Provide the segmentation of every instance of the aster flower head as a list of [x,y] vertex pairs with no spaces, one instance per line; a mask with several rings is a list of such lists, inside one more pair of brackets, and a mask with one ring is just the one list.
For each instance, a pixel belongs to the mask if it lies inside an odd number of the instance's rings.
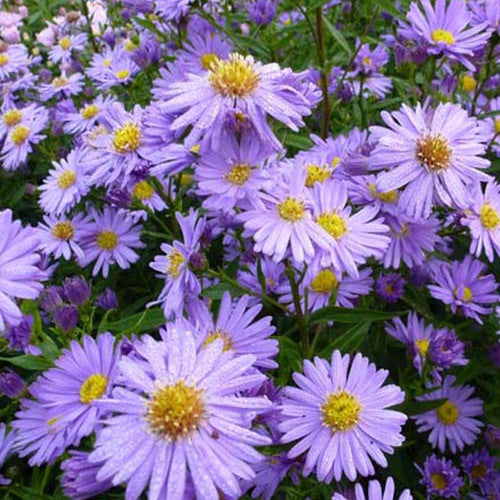
[[56,260],[63,256],[67,261],[74,255],[79,258],[83,258],[83,252],[79,244],[80,231],[84,217],[81,213],[72,218],[64,217],[44,216],[44,222],[39,224],[38,229],[39,230],[40,248],[45,254],[53,255]]
[[41,83],[39,89],[40,96],[43,101],[47,101],[54,97],[62,98],[63,97],[68,97],[79,94],[82,91],[84,83],[84,78],[82,74],[77,72],[68,76],[64,70],[59,76],[54,77],[50,83]]
[[445,56],[453,61],[457,61],[473,72],[475,68],[470,59],[474,53],[484,47],[492,32],[487,28],[487,22],[470,27],[472,16],[465,0],[451,0],[448,4],[447,0],[436,0],[434,7],[430,0],[420,0],[421,9],[415,1],[411,3],[407,18],[409,24],[403,23],[402,27],[398,30],[400,35],[417,43],[426,43],[428,54]]
[[92,272],[95,277],[102,269],[103,276],[107,278],[110,265],[117,263],[121,269],[128,269],[130,265],[138,260],[139,256],[134,250],[144,246],[140,239],[141,227],[135,223],[128,211],[121,209],[116,210],[107,206],[100,212],[93,208],[89,208],[89,217],[82,226],[80,243],[84,253],[84,257],[77,260],[83,268],[95,260],[95,264]]
[[100,404],[115,415],[105,421],[105,427],[98,435],[95,447],[89,458],[91,462],[103,462],[96,480],[111,480],[113,485],[127,483],[127,498],[138,499],[144,488],[149,484],[149,499],[166,498],[180,500],[184,498],[187,482],[192,483],[194,491],[192,496],[209,500],[218,500],[220,492],[234,498],[241,495],[240,479],[251,479],[255,474],[250,466],[263,458],[252,446],[268,444],[270,439],[251,430],[251,422],[254,417],[271,406],[265,398],[241,397],[236,394],[261,382],[266,377],[256,372],[247,372],[256,359],[251,355],[234,356],[230,351],[224,352],[223,340],[218,339],[197,351],[193,332],[187,329],[185,322],[180,321],[172,324],[164,335],[165,341],[159,342],[146,335],[136,346],[142,360],[125,357],[120,361],[120,387],[115,388],[111,397]]
[[382,386],[388,375],[387,370],[379,370],[364,357],[358,354],[351,360],[349,355],[341,356],[340,351],[334,351],[330,362],[316,357],[313,362],[306,360],[304,364],[304,375],[295,372],[293,378],[299,388],[288,387],[284,390],[286,398],[282,405],[283,422],[280,427],[283,433],[282,443],[300,440],[290,450],[288,455],[291,459],[306,452],[304,475],[308,476],[315,468],[318,480],[330,482],[334,476],[338,482],[344,474],[353,482],[358,474],[365,476],[375,474],[372,460],[384,468],[388,463],[383,453],[393,453],[395,446],[400,446],[404,439],[400,431],[407,418],[404,414],[385,408],[401,403],[404,399],[404,393],[395,385]]
[[113,98],[109,96],[103,97],[102,95],[98,95],[93,101],[85,104],[78,110],[73,111],[66,114],[63,119],[64,123],[63,128],[66,133],[75,134],[79,134],[91,130],[100,119],[103,112],[114,100]]
[[480,170],[489,167],[489,161],[481,156],[485,151],[484,143],[487,139],[474,118],[468,116],[466,111],[458,105],[447,103],[440,103],[435,110],[426,110],[419,105],[414,110],[403,104],[401,110],[391,113],[384,111],[381,116],[387,127],[375,126],[370,127],[373,139],[378,142],[370,158],[370,164],[373,169],[389,169],[379,175],[376,185],[377,190],[385,192],[405,187],[400,196],[399,206],[404,208],[409,215],[419,218],[429,216],[435,202],[448,207],[465,207],[469,198],[465,186],[475,181],[486,181],[491,178]]
[[[409,489],[405,489],[400,495],[399,497],[395,496],[395,486],[393,478],[389,477],[386,482],[384,488],[379,481],[375,480],[370,481],[368,487],[366,496],[361,485],[356,483],[355,487],[354,500],[412,500],[413,498]],[[348,500],[345,496],[339,493],[335,493],[332,497],[332,500]]]
[[433,271],[433,280],[435,284],[428,285],[428,289],[433,297],[450,306],[452,313],[458,312],[482,324],[481,316],[491,313],[493,309],[488,306],[498,301],[497,285],[492,274],[485,274],[488,266],[468,255],[461,261],[454,261],[450,263],[442,263]]
[[24,71],[27,67],[29,63],[29,59],[26,46],[22,44],[6,44],[6,48],[0,54],[0,81],[6,80],[14,74]]
[[[12,432],[7,432],[5,423],[1,422],[0,425],[0,469],[4,463],[8,456],[12,453],[13,449],[12,450],[15,437],[15,433],[11,431]],[[3,475],[0,474],[0,486],[4,486],[10,484],[10,479],[6,479]]]
[[403,298],[406,281],[400,273],[391,273],[389,274],[380,274],[375,283],[375,290],[378,297],[389,303],[394,303]]
[[428,401],[445,399],[444,403],[434,409],[412,417],[416,422],[419,432],[431,431],[428,438],[431,445],[443,452],[448,445],[453,454],[476,441],[482,422],[476,418],[483,414],[482,405],[482,399],[471,397],[474,392],[474,388],[470,386],[454,386],[455,376],[448,375],[444,378],[442,386],[432,393],[417,397],[418,401]]
[[458,468],[454,466],[452,461],[445,458],[439,458],[434,454],[426,458],[422,468],[416,466],[422,476],[420,483],[425,486],[429,497],[434,495],[445,498],[461,498],[460,489],[464,483],[463,479]]
[[49,52],[49,59],[54,63],[67,63],[71,61],[74,53],[82,52],[86,48],[87,36],[85,33],[79,33],[74,35],[69,34],[64,36],[61,36],[54,45]]
[[40,355],[41,351],[39,347],[31,343],[33,331],[33,316],[28,314],[27,315],[22,315],[21,321],[15,324],[8,325],[6,329],[3,333],[3,335],[8,342],[9,349],[33,355]]
[[468,361],[464,356],[465,345],[458,337],[454,330],[447,328],[441,328],[434,331],[431,342],[430,342],[428,355],[431,361],[440,369],[446,370],[453,366],[462,366],[468,363]]
[[[0,373],[0,395],[4,395],[10,398],[17,398],[21,396],[25,389],[25,383],[23,379],[15,372],[10,370],[5,371]],[[0,461],[0,468],[1,466],[1,459]]]
[[469,478],[470,482],[479,486],[485,494],[488,492],[490,485],[494,483],[498,473],[496,469],[497,458],[489,454],[486,448],[482,448],[482,449],[463,456],[461,460],[462,467]]

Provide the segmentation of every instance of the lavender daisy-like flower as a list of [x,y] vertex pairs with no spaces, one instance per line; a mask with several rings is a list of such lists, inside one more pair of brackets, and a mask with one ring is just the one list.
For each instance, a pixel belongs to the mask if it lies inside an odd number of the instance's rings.
[[97,275],[101,270],[104,277],[108,277],[109,267],[115,263],[122,269],[128,269],[130,265],[138,260],[139,256],[134,250],[145,246],[140,240],[141,226],[137,225],[127,210],[112,208],[107,205],[101,213],[93,208],[89,209],[89,215],[92,220],[82,225],[80,243],[85,255],[78,260],[80,265],[84,267],[96,260],[93,270],[93,276]]
[[82,106],[78,111],[67,113],[63,120],[64,121],[63,128],[66,133],[75,134],[79,134],[91,130],[96,124],[101,117],[102,112],[114,101],[111,96],[103,97],[102,95],[98,95],[93,101]]
[[62,36],[52,48],[49,53],[49,59],[54,63],[68,63],[72,58],[74,52],[80,52],[84,50],[87,42],[87,36],[84,32],[79,34]]
[[428,285],[428,289],[433,297],[450,306],[452,313],[460,312],[465,316],[471,318],[482,325],[481,315],[486,315],[492,312],[492,308],[487,306],[498,301],[497,286],[493,274],[485,274],[488,266],[468,255],[461,262],[443,263],[434,270],[433,275],[434,284]]
[[121,386],[114,389],[111,397],[100,403],[104,409],[115,412],[105,423],[105,427],[98,435],[94,450],[89,457],[91,462],[104,462],[96,478],[101,481],[110,479],[113,485],[127,483],[127,499],[138,499],[145,487],[149,484],[148,499],[156,499],[183,500],[187,483],[192,482],[196,497],[208,500],[218,500],[222,493],[232,498],[241,496],[240,479],[251,479],[255,474],[249,465],[258,462],[263,458],[252,446],[270,444],[270,439],[250,430],[252,418],[271,407],[266,398],[238,397],[237,392],[253,387],[265,378],[261,373],[248,371],[257,358],[251,355],[236,356],[230,351],[223,352],[224,342],[219,339],[197,351],[193,333],[185,328],[181,321],[170,326],[163,343],[146,336],[135,347],[143,359],[122,358],[119,364]]
[[402,445],[404,438],[400,431],[407,418],[404,414],[386,408],[401,403],[404,399],[404,393],[395,385],[382,386],[388,375],[387,370],[379,370],[366,358],[358,354],[351,360],[349,355],[341,356],[340,351],[334,351],[330,362],[316,357],[313,362],[306,360],[304,364],[304,375],[296,373],[292,376],[299,388],[289,387],[285,389],[286,400],[282,404],[283,421],[280,427],[284,434],[281,442],[286,443],[299,440],[290,450],[288,456],[293,458],[306,453],[304,475],[308,476],[314,468],[319,481],[330,482],[334,476],[338,482],[344,473],[352,482],[359,475],[366,476],[374,474],[372,460],[384,468],[388,463],[383,453],[393,454],[393,447]]
[[429,435],[429,441],[433,447],[437,448],[444,453],[447,444],[453,454],[467,446],[474,443],[479,433],[482,422],[476,418],[483,414],[483,404],[480,398],[470,398],[474,392],[474,388],[470,386],[453,386],[455,380],[454,376],[449,375],[444,378],[442,386],[432,393],[417,397],[418,401],[428,401],[445,399],[444,403],[434,409],[412,417],[416,422],[419,432],[431,431]]
[[422,468],[416,466],[422,476],[420,483],[425,486],[429,497],[434,495],[445,498],[461,498],[460,489],[464,483],[458,468],[454,466],[452,461],[445,458],[440,459],[434,454],[426,458]]
[[490,162],[481,156],[485,151],[484,142],[488,139],[481,131],[475,119],[468,116],[466,111],[456,104],[442,103],[434,110],[425,110],[418,104],[415,110],[403,105],[400,111],[390,113],[385,111],[380,114],[387,127],[375,126],[370,127],[373,139],[378,142],[370,158],[371,167],[375,169],[389,169],[378,177],[376,187],[379,191],[386,192],[406,186],[400,195],[399,206],[404,208],[409,215],[419,218],[429,216],[434,201],[449,207],[459,206],[466,207],[469,197],[465,187],[472,182],[490,180],[489,176],[479,170],[488,167]]
[[[354,500],[395,500],[395,486],[393,478],[389,476],[383,488],[378,480],[373,480],[369,482],[367,493],[366,497],[363,488],[360,484],[355,484],[355,495]],[[405,489],[397,499],[400,500],[412,500],[413,498],[409,489]],[[340,493],[335,493],[332,497],[332,500],[350,500]]]
[[0,212],[0,332],[6,329],[6,324],[17,325],[22,321],[22,313],[14,299],[36,299],[44,287],[41,282],[47,275],[37,267],[41,256],[38,254],[40,241],[36,229],[29,227],[23,228],[20,221],[12,219],[12,211],[8,209]]
[[4,44],[5,46],[0,55],[0,81],[8,79],[10,75],[17,73],[21,70],[26,69],[29,63],[29,59],[26,46],[22,44]]
[[33,315],[23,315],[19,323],[14,325],[14,324],[9,325],[3,333],[3,335],[8,342],[9,349],[37,356],[42,353],[39,347],[31,343],[32,337]]
[[378,297],[389,303],[394,303],[403,298],[406,281],[399,273],[391,273],[389,274],[381,274],[377,279],[375,285],[375,290]]
[[197,340],[199,344],[207,345],[217,339],[222,339],[224,343],[224,350],[232,350],[238,355],[251,354],[256,356],[255,366],[264,369],[271,369],[279,367],[273,359],[278,354],[278,340],[269,338],[277,330],[271,324],[271,316],[265,316],[256,320],[262,309],[262,304],[249,307],[249,297],[246,295],[240,298],[233,304],[229,292],[225,292],[222,298],[217,318],[214,322],[208,310],[204,308],[203,313],[200,317],[193,317],[192,320],[198,325]]
[[[6,427],[5,423],[1,422],[0,425],[0,468],[2,467],[7,457],[11,454],[15,437],[15,433],[11,432],[7,433]],[[0,486],[4,486],[10,484],[11,480],[6,478],[0,474]]]
[[90,188],[88,182],[88,177],[82,165],[83,159],[86,153],[84,149],[78,148],[71,151],[65,159],[62,159],[58,162],[53,162],[54,169],[50,170],[48,176],[39,188],[42,193],[40,197],[40,205],[45,212],[49,214],[60,215],[68,211],[79,202],[81,198],[87,194]]
[[68,218],[64,216],[58,218],[51,216],[44,216],[44,222],[39,224],[38,229],[39,230],[40,248],[45,254],[53,255],[55,259],[59,259],[61,256],[68,260],[74,255],[79,258],[83,258],[83,252],[79,244],[80,231],[84,217],[82,214],[78,214],[72,218]]
[[[25,389],[25,383],[23,379],[15,372],[10,370],[5,371],[0,373],[0,395],[4,395],[10,398],[19,398],[23,393]],[[1,466],[1,458],[0,460],[0,468]]]
[[43,101],[47,101],[54,97],[69,97],[78,94],[83,90],[84,80],[82,73],[74,73],[69,76],[63,71],[60,76],[55,77],[50,83],[42,83],[39,88],[40,96]]
[[429,0],[419,0],[423,11],[415,1],[411,3],[407,17],[409,24],[405,24],[398,30],[399,34],[418,43],[424,42],[428,45],[427,50],[429,54],[438,55],[442,54],[453,61],[458,61],[473,72],[476,66],[468,59],[477,51],[484,47],[491,34],[486,22],[469,28],[472,16],[465,0],[451,0],[447,6],[447,0],[437,0],[434,7]]
[[464,356],[465,345],[458,337],[454,330],[446,328],[441,328],[434,331],[428,350],[428,355],[431,361],[440,369],[446,370],[453,366],[461,366],[465,365],[469,362]]

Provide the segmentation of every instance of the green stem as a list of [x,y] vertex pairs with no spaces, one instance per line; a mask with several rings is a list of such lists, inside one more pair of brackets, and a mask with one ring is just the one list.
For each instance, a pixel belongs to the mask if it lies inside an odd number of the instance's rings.
[[85,18],[87,22],[87,27],[89,35],[90,40],[94,50],[96,53],[98,50],[97,43],[96,43],[94,35],[92,31],[92,27],[88,9],[87,1],[86,0],[82,0],[81,2],[82,6],[82,11]]
[[328,136],[330,113],[330,103],[328,91],[328,78],[326,73],[325,62],[324,34],[323,25],[323,11],[321,7],[316,8],[316,21],[318,62],[320,67],[320,80],[323,99],[323,110],[322,121],[321,136],[324,140]]
[[294,308],[295,310],[295,315],[301,336],[301,347],[304,358],[309,358],[311,351],[310,352],[309,334],[306,319],[302,310],[299,287],[297,283],[295,282],[293,269],[287,265],[286,273],[288,277],[291,289]]

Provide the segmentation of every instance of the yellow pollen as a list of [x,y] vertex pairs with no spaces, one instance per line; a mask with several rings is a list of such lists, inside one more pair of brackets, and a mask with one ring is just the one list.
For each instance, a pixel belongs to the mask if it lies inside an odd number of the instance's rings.
[[371,194],[375,198],[387,203],[395,203],[398,199],[399,194],[397,190],[393,190],[385,192],[378,192],[376,189],[376,185],[372,183],[368,183],[368,187]]
[[217,62],[219,60],[216,54],[212,53],[206,53],[201,56],[200,61],[202,67],[206,70],[210,70]]
[[80,399],[81,403],[85,404],[89,404],[94,400],[99,398],[103,395],[106,390],[108,382],[107,377],[99,373],[97,373],[89,376],[84,382],[81,386],[80,391]]
[[99,111],[99,107],[95,104],[90,104],[83,108],[80,112],[81,116],[85,119],[87,120],[91,119],[95,117]]
[[74,185],[77,179],[77,176],[75,172],[71,170],[66,170],[58,177],[57,184],[59,188],[64,190]]
[[368,66],[372,64],[372,59],[368,56],[366,56],[362,58],[362,62],[363,64]]
[[203,343],[204,346],[206,346],[218,339],[221,339],[223,342],[223,351],[225,352],[233,349],[233,343],[232,339],[228,334],[218,329],[213,332],[210,332]]
[[104,230],[98,234],[96,241],[98,246],[102,250],[113,250],[118,244],[118,236],[115,231],[109,230]]
[[104,59],[102,63],[104,65],[102,66],[108,67],[110,66],[112,62],[111,59],[107,58],[105,59]]
[[500,223],[500,217],[498,213],[488,203],[481,205],[480,211],[480,215],[479,215],[481,223],[485,229],[490,230],[496,229]]
[[24,143],[28,137],[30,133],[30,129],[26,126],[22,125],[17,125],[12,131],[10,136],[11,140],[14,144],[18,146]]
[[419,339],[421,340],[416,340],[415,342],[417,349],[421,356],[425,356],[427,354],[429,347],[430,343],[428,339]]
[[437,416],[440,422],[446,425],[450,425],[455,423],[459,417],[459,411],[457,406],[449,401],[447,401],[440,406],[436,409]]
[[331,166],[334,168],[335,167],[340,163],[341,159],[341,158],[337,156],[333,158],[331,162]]
[[123,80],[129,77],[130,73],[131,72],[127,69],[123,69],[116,72],[115,74],[118,79]]
[[61,77],[57,77],[52,80],[52,85],[56,88],[60,88],[66,85],[68,82],[67,78],[63,77],[65,76],[59,76]]
[[71,222],[63,221],[64,222],[59,222],[55,224],[52,230],[52,236],[60,240],[68,241],[72,239],[74,235],[74,228]]
[[307,176],[305,182],[306,187],[312,188],[316,182],[322,183],[326,180],[331,177],[331,171],[325,166],[323,166],[312,164],[307,167]]
[[190,148],[190,152],[194,154],[198,154],[200,150],[201,146],[200,144],[196,144]]
[[154,188],[145,180],[144,180],[137,183],[134,187],[132,193],[134,197],[140,200],[150,200],[154,193]]
[[431,475],[431,480],[433,485],[435,489],[441,490],[445,489],[447,485],[448,484],[446,479],[443,475],[439,473],[436,473]]
[[322,270],[317,274],[311,282],[310,288],[313,292],[327,294],[332,292],[337,288],[338,282],[335,274],[330,270]]
[[20,110],[16,109],[12,109],[5,112],[2,118],[4,123],[7,127],[11,127],[18,124],[22,119],[22,113]]
[[166,386],[156,391],[148,405],[148,410],[146,415],[151,431],[161,437],[167,440],[175,440],[188,435],[192,432],[197,429],[205,413],[205,407],[202,400],[202,391],[186,385],[182,380],[173,385]]
[[345,222],[339,214],[333,213],[322,213],[317,219],[318,224],[330,234],[333,238],[338,239],[342,237],[347,231],[347,227]]
[[236,112],[234,115],[235,119],[241,123],[243,124],[246,122],[246,118],[245,114],[240,112]]
[[0,67],[2,67],[6,65],[9,61],[9,56],[4,52],[5,53],[0,53]]
[[168,274],[174,278],[177,278],[180,274],[180,267],[185,261],[185,257],[177,250],[172,250],[168,255],[169,265],[167,270],[167,274]]
[[452,152],[446,139],[438,135],[433,136],[428,135],[416,141],[416,155],[418,160],[431,172],[438,172],[447,169],[450,165],[451,154]]
[[473,294],[472,295],[472,290],[468,287],[464,287],[463,290],[461,298],[458,293],[458,289],[455,289],[453,294],[455,298],[463,301],[467,303],[471,301]]
[[142,135],[140,129],[138,125],[132,122],[127,122],[123,127],[115,131],[114,134],[113,145],[116,151],[120,153],[128,153],[133,152],[137,150],[141,144]]
[[59,41],[59,45],[63,50],[67,50],[71,47],[72,43],[71,39],[68,37],[64,37]]
[[498,134],[500,134],[500,118],[497,118],[495,121],[495,126],[494,124],[495,129],[495,133]]
[[475,78],[471,75],[465,75],[463,76],[462,81],[462,87],[465,92],[473,92],[476,88],[476,82]]
[[482,463],[480,463],[470,468],[472,477],[476,479],[480,479],[484,478],[487,474],[488,470],[486,466]]
[[128,40],[124,45],[125,50],[129,52],[131,52],[138,48],[138,45],[133,42],[132,40]]
[[238,186],[244,185],[249,178],[251,174],[251,167],[247,164],[235,164],[228,173],[225,174],[224,177],[229,183]]
[[182,173],[180,176],[180,186],[183,187],[184,187],[191,183],[193,178],[192,174],[186,173]]
[[287,197],[284,201],[278,203],[277,207],[279,216],[285,221],[294,223],[299,221],[303,219],[304,215],[304,204],[300,201],[296,199],[291,197]]
[[432,32],[431,38],[432,37],[433,42],[442,42],[448,45],[454,44],[455,40],[454,35],[449,31],[442,29],[437,29]]
[[234,98],[245,97],[252,93],[257,87],[259,83],[259,77],[254,70],[253,63],[247,60],[239,54],[231,54],[230,58],[226,61],[220,60],[215,61],[213,65],[210,69],[209,79],[213,89],[218,93],[226,97]]
[[355,426],[359,421],[360,413],[362,408],[360,403],[356,397],[346,391],[340,391],[329,395],[321,407],[323,423],[335,432],[346,431]]
[[52,418],[47,421],[47,425],[50,426],[54,425],[58,420],[58,418],[56,417],[54,418]]

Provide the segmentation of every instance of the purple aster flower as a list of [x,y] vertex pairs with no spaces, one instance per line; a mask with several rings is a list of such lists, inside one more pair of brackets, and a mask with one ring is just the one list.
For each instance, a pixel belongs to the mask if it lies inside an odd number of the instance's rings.
[[0,136],[3,138],[7,136],[17,125],[26,125],[28,128],[33,120],[34,116],[38,115],[45,120],[45,125],[48,120],[48,113],[46,109],[33,103],[25,107],[21,108],[14,106],[4,107],[0,120]]
[[87,35],[84,33],[80,33],[75,35],[68,35],[60,37],[59,39],[49,52],[49,60],[55,63],[69,63],[75,52],[81,52],[85,49],[87,41]]
[[271,316],[266,316],[256,319],[262,309],[262,305],[249,306],[249,297],[246,295],[240,298],[233,304],[229,292],[224,292],[221,302],[216,321],[213,320],[207,307],[203,307],[203,316],[190,318],[198,325],[196,340],[198,344],[207,345],[217,339],[222,339],[224,344],[224,351],[231,350],[238,355],[251,354],[256,356],[255,366],[262,369],[273,369],[279,367],[274,360],[278,352],[278,341],[269,337],[275,333],[275,327],[271,325]]
[[5,371],[0,373],[0,394],[4,395],[10,398],[17,398],[21,396],[25,389],[25,384],[23,379],[16,373],[10,370]]
[[[354,74],[362,73],[368,75],[378,71],[385,65],[387,64],[389,57],[387,49],[382,45],[378,45],[375,49],[371,50],[369,44],[361,44],[357,52],[353,62],[354,64]],[[359,40],[357,40],[357,44],[360,44]]]
[[79,319],[79,315],[78,310],[75,306],[65,304],[55,311],[54,316],[54,322],[57,327],[61,329],[64,333],[68,333],[74,330],[78,323]]
[[470,386],[453,386],[455,376],[447,375],[443,381],[442,387],[431,393],[417,397],[417,401],[429,401],[445,399],[444,403],[434,409],[412,417],[416,422],[419,432],[431,431],[429,435],[429,441],[433,447],[437,448],[444,453],[447,443],[452,453],[463,449],[467,445],[474,443],[483,423],[475,417],[483,415],[483,404],[480,398],[470,398],[474,392],[474,388]]
[[444,458],[438,459],[434,453],[426,459],[423,465],[423,469],[418,466],[416,466],[422,476],[420,483],[426,487],[427,493],[429,498],[434,495],[445,498],[461,498],[460,489],[464,484],[458,468],[454,466],[452,461]]
[[110,104],[114,102],[113,98],[109,96],[105,97],[98,95],[93,101],[84,105],[77,111],[66,113],[63,119],[64,124],[63,125],[64,132],[71,134],[80,134],[92,129],[100,119],[102,114]]
[[489,454],[486,448],[482,448],[482,449],[463,456],[461,460],[462,466],[472,484],[477,484],[486,493],[490,484],[494,483],[497,476],[496,465],[497,461],[495,457]]
[[[376,479],[369,482],[367,493],[366,497],[363,488],[360,484],[355,484],[355,493],[354,500],[395,500],[395,487],[393,477],[389,477],[386,482],[385,487],[383,487]],[[412,500],[413,498],[409,489],[405,489],[398,498],[398,500]],[[344,495],[337,493],[332,496],[332,500],[348,500]]]
[[[238,283],[260,295],[263,291],[268,295],[276,294],[282,284],[283,286],[287,280],[285,273],[285,267],[283,263],[276,263],[269,258],[263,256],[258,262],[254,261],[247,264],[247,269],[238,269]],[[262,291],[262,285],[259,279],[259,267],[264,277],[264,282],[265,289]],[[259,303],[257,297],[254,303]]]
[[[51,461],[61,454],[70,445],[78,445],[81,439],[93,432],[105,411],[97,405],[97,400],[110,394],[111,388],[115,377],[119,351],[114,349],[114,337],[109,333],[102,333],[95,340],[86,334],[81,345],[72,339],[69,349],[64,349],[62,354],[55,362],[55,367],[45,372],[30,386],[29,391],[36,401],[22,400],[24,408],[17,413],[12,425],[17,431],[16,447],[21,457],[33,454],[29,462],[31,466]],[[41,419],[44,423],[39,425]]]
[[479,183],[474,184],[471,188],[470,199],[472,200],[469,204],[461,223],[469,227],[471,235],[471,240],[470,253],[479,258],[483,251],[490,262],[493,262],[494,255],[500,255],[500,185],[493,181],[487,183],[484,194]]
[[184,216],[177,211],[176,218],[181,229],[184,242],[174,241],[172,245],[165,243],[161,245],[161,249],[164,254],[155,257],[154,261],[150,263],[150,267],[161,274],[156,276],[165,280],[165,285],[157,300],[147,305],[162,304],[166,319],[181,315],[186,294],[197,295],[201,292],[201,285],[198,279],[189,266],[191,256],[199,251],[201,238],[206,224],[205,218],[199,216],[199,212],[191,209],[188,215]]
[[122,269],[128,269],[130,265],[138,260],[139,256],[133,249],[143,248],[144,244],[140,240],[141,226],[135,224],[128,211],[121,209],[117,210],[106,206],[102,213],[93,208],[88,209],[91,220],[82,228],[81,245],[84,251],[84,257],[79,260],[79,264],[84,267],[96,260],[92,273],[95,277],[101,270],[104,277],[108,277],[109,267],[115,263]]
[[109,310],[116,309],[119,307],[118,299],[114,291],[110,288],[106,286],[106,289],[96,298],[95,305],[105,310]]
[[42,193],[40,197],[40,205],[46,213],[51,214],[59,215],[67,212],[79,202],[81,198],[87,194],[89,190],[89,185],[88,176],[82,165],[83,160],[86,155],[86,150],[78,148],[71,151],[65,159],[62,159],[58,162],[53,162],[54,169],[49,171],[49,175],[39,189]]
[[469,362],[464,356],[465,345],[458,337],[455,331],[447,328],[436,329],[434,332],[429,346],[428,355],[431,361],[441,369],[447,370],[452,366],[461,366],[465,365]]
[[88,461],[89,453],[76,450],[69,450],[70,457],[63,461],[60,466],[63,472],[61,479],[61,484],[65,495],[74,500],[83,500],[97,496],[103,493],[112,487],[111,481],[99,481],[96,477],[101,465],[98,463],[92,463]]
[[40,241],[40,249],[46,254],[53,255],[56,260],[63,256],[68,261],[73,254],[79,258],[83,258],[83,252],[79,245],[80,232],[84,218],[83,214],[78,214],[71,219],[64,216],[58,217],[48,216],[44,216],[44,223],[40,223],[38,227],[38,234]]
[[299,440],[289,451],[288,456],[294,458],[306,452],[304,476],[308,476],[314,468],[319,481],[330,482],[334,476],[338,482],[344,473],[353,482],[358,473],[362,476],[372,475],[375,471],[371,459],[384,468],[388,465],[384,453],[393,454],[393,447],[401,445],[404,439],[400,431],[407,418],[404,414],[385,408],[401,403],[404,399],[404,393],[395,385],[382,386],[388,375],[387,370],[379,370],[364,357],[358,354],[351,360],[349,355],[342,356],[336,349],[332,356],[331,363],[317,357],[312,361],[304,361],[304,375],[296,373],[292,376],[299,388],[289,387],[285,389],[286,400],[282,405],[283,422],[280,427],[284,434],[281,442],[286,443]]
[[69,76],[63,71],[60,76],[54,77],[50,83],[41,83],[39,87],[40,96],[43,101],[47,101],[54,97],[62,98],[63,96],[68,97],[79,94],[82,91],[84,83],[84,78],[82,74],[77,72]]
[[375,290],[378,297],[389,303],[394,303],[398,301],[403,297],[406,280],[398,273],[392,273],[388,274],[381,274],[377,279],[375,285]]
[[203,135],[211,140],[214,150],[219,145],[227,116],[236,113],[244,121],[248,120],[259,138],[269,147],[281,150],[281,145],[267,122],[267,113],[296,132],[303,123],[302,117],[311,114],[311,102],[305,93],[300,75],[295,74],[289,69],[280,69],[276,63],[262,65],[250,56],[245,57],[234,52],[227,60],[216,59],[207,73],[201,75],[191,74],[186,75],[187,81],[172,82],[163,93],[165,99],[164,108],[167,113],[179,113],[179,117],[172,124],[172,130],[184,129],[192,124],[192,129],[187,138],[189,145],[197,144]]
[[80,306],[84,304],[89,300],[91,291],[91,287],[83,277],[79,276],[65,278],[63,286],[64,296],[72,305]]
[[[155,10],[167,21],[179,21],[188,14],[190,7],[194,0],[157,0],[155,3]],[[208,0],[207,5],[209,6],[213,0]]]
[[377,206],[381,210],[390,214],[397,213],[397,203],[399,199],[399,192],[396,190],[385,192],[377,191],[376,182],[377,177],[374,175],[356,175],[346,179],[348,182],[348,192],[349,198],[352,203],[365,205],[369,204]]
[[[0,468],[1,468],[9,455],[11,454],[15,437],[15,433],[11,431],[12,432],[7,433],[5,423],[1,422],[0,425]],[[4,486],[10,484],[11,480],[6,478],[0,474],[0,486]]]
[[447,0],[437,0],[434,7],[429,0],[419,0],[423,11],[415,1],[411,3],[407,17],[409,24],[403,23],[397,32],[403,37],[414,41],[418,44],[426,44],[428,53],[434,55],[443,55],[454,61],[458,61],[473,72],[475,68],[469,58],[477,51],[484,47],[491,34],[486,23],[469,27],[472,17],[465,0],[451,0],[447,6]]
[[20,221],[12,219],[12,213],[10,209],[0,211],[0,274],[3,278],[0,282],[0,332],[4,331],[6,324],[17,325],[22,321],[22,314],[14,299],[36,299],[44,287],[40,282],[46,277],[46,273],[37,267],[41,257],[37,252],[39,248],[39,241],[36,230],[31,227],[23,228]]
[[[137,202],[145,207],[149,208],[152,212],[161,211],[166,208],[166,204],[152,185],[146,178],[132,184],[130,195],[131,200]],[[166,184],[164,191],[167,192],[168,188]]]
[[486,315],[492,312],[492,308],[486,306],[498,302],[497,286],[493,274],[485,274],[488,267],[468,254],[462,262],[454,261],[450,264],[444,262],[434,270],[433,275],[434,284],[427,287],[433,297],[450,306],[452,313],[459,311],[465,316],[473,319],[482,325],[481,315]]
[[500,4],[495,0],[477,0],[469,3],[472,14],[471,24],[484,26],[485,22],[489,28],[500,34]]
[[276,0],[253,0],[247,3],[245,7],[248,13],[250,20],[259,25],[263,25],[264,26],[272,22],[276,13]]
[[390,113],[383,111],[380,115],[388,127],[373,126],[370,128],[373,138],[378,141],[370,159],[371,167],[377,169],[389,169],[378,177],[376,188],[385,193],[406,186],[400,196],[400,205],[408,214],[418,218],[429,216],[434,201],[449,207],[466,205],[469,197],[465,186],[474,181],[488,180],[491,178],[479,170],[488,167],[490,162],[479,155],[484,154],[486,137],[481,132],[476,120],[468,116],[466,111],[457,105],[449,103],[441,103],[434,111],[426,111],[418,104],[415,111],[404,104],[400,111]]
[[490,448],[495,449],[500,447],[500,428],[496,427],[492,424],[488,424],[484,432],[484,436],[487,443]]
[[26,46],[22,44],[5,44],[5,49],[0,54],[0,81],[7,80],[12,75],[26,69],[30,62]]
[[223,352],[224,342],[218,339],[197,352],[194,336],[182,321],[171,324],[163,343],[146,336],[135,346],[142,357],[141,361],[128,357],[122,358],[119,364],[121,386],[114,390],[111,397],[101,402],[102,408],[116,413],[105,421],[105,427],[99,434],[89,461],[104,463],[97,475],[99,481],[111,479],[113,485],[127,483],[127,498],[137,499],[149,482],[149,499],[168,498],[172,500],[183,500],[187,482],[193,482],[196,497],[208,500],[218,500],[221,493],[235,498],[241,495],[240,479],[251,479],[255,474],[248,465],[261,461],[262,457],[252,446],[269,444],[270,439],[250,430],[252,419],[271,405],[265,398],[240,397],[235,394],[261,382],[265,377],[257,372],[247,372],[257,358],[251,355],[236,356],[230,351]]
[[39,355],[41,354],[41,350],[36,346],[30,343],[32,333],[33,317],[30,315],[22,315],[21,321],[14,325],[13,324],[9,325],[3,333],[3,335],[7,340],[10,349],[23,352],[26,354]]
[[41,295],[40,301],[40,305],[43,311],[47,313],[53,314],[63,303],[63,291],[62,287],[52,286],[47,286]]

